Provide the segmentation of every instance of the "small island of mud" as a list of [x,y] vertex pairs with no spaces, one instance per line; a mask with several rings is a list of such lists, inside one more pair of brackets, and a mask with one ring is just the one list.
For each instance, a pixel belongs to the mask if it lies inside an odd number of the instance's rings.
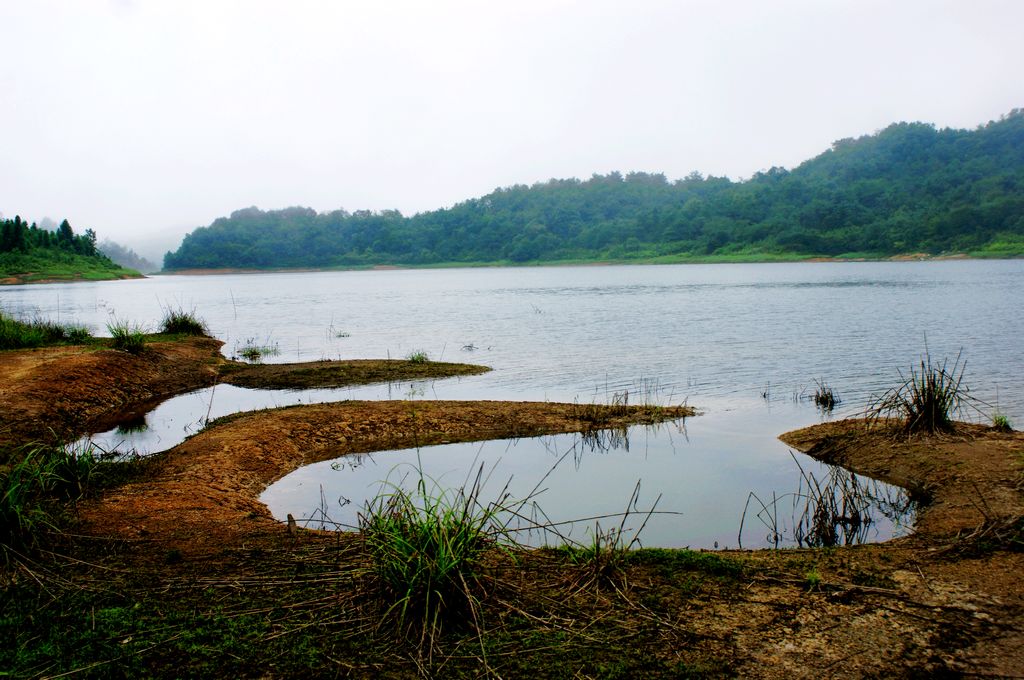
[[225,365],[221,370],[221,381],[238,386],[261,389],[292,389],[333,388],[376,383],[436,379],[459,376],[477,375],[489,371],[489,367],[470,364],[390,359],[372,360],[326,360],[314,362],[275,364],[245,364],[234,362]]

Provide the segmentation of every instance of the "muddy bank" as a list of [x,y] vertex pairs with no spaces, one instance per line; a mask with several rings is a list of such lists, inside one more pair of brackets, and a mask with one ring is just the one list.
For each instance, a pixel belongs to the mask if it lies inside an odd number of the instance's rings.
[[[798,650],[809,664],[817,648],[836,675],[860,676],[882,674],[916,675],[925,672],[1019,678],[1024,664],[1024,588],[1019,577],[1024,571],[1024,432],[1001,432],[989,426],[959,423],[954,434],[908,437],[897,429],[869,425],[866,421],[849,420],[815,426],[784,434],[780,439],[814,458],[910,489],[921,500],[914,534],[885,544],[836,550],[820,558],[817,567],[825,583],[837,583],[816,598],[821,605],[805,615],[791,637],[776,644],[791,665]],[[870,606],[841,606],[852,594]],[[852,669],[841,664],[852,657],[857,661]]]
[[292,389],[333,388],[385,382],[409,381],[481,374],[491,370],[484,366],[468,364],[441,362],[396,360],[329,360],[303,363],[248,365],[231,362],[221,369],[222,381],[242,387],[262,389]]
[[953,538],[957,534],[977,527],[989,518],[1014,516],[1024,512],[1022,501],[1024,450],[1024,434],[1017,432],[1002,432],[987,426],[961,423],[954,434],[908,437],[900,431],[858,420],[848,420],[823,424],[787,433],[779,437],[783,442],[815,458],[907,489],[921,501],[912,541],[930,543]]
[[112,491],[100,501],[82,508],[83,519],[91,532],[174,547],[186,554],[202,554],[222,550],[262,531],[280,535],[285,529],[257,498],[268,485],[300,466],[340,456],[444,443],[542,435],[659,422],[694,414],[692,408],[623,407],[531,402],[380,401],[376,402],[351,401],[283,408],[229,416],[153,460],[145,479]]
[[[1024,509],[1021,487],[1024,435],[965,424],[956,435],[908,440],[846,420],[788,433],[782,439],[815,457],[918,490],[922,500],[919,531],[890,543],[833,549],[725,552],[716,554],[743,565],[743,575],[717,585],[681,567],[666,568],[641,556],[623,571],[618,587],[597,595],[551,584],[549,569],[564,575],[553,582],[572,583],[576,566],[553,566],[546,552],[527,557],[515,570],[522,605],[556,615],[563,611],[605,622],[631,642],[608,642],[619,655],[638,654],[666,669],[681,661],[717,675],[766,678],[857,677],[981,674],[1012,677],[1024,663],[1024,601],[1019,576],[1024,568],[1024,555],[1014,545],[977,531],[992,519],[1019,517]],[[336,404],[296,407],[230,417],[154,460],[146,478],[116,489],[82,507],[83,533],[120,541],[128,554],[144,561],[168,554],[182,555],[187,569],[211,570],[225,580],[242,571],[259,584],[249,554],[293,556],[339,544],[337,537],[306,531],[294,536],[256,500],[263,487],[298,466],[339,455],[435,443],[588,429],[598,421],[594,408],[567,404],[484,402],[345,402]],[[656,410],[620,412],[607,425],[679,415]]]
[[74,438],[86,432],[100,430],[123,414],[187,391],[214,384],[218,376],[218,368],[224,361],[219,352],[222,342],[208,337],[194,337],[174,341],[150,342],[140,354],[132,354],[99,346],[66,346],[0,352],[0,446],[13,446],[33,441],[58,441]]
[[184,337],[176,339],[148,340],[142,353],[133,354],[108,348],[103,340],[88,345],[51,347],[0,352],[0,447],[36,442],[68,441],[87,433],[109,429],[132,415],[142,415],[170,397],[221,382],[257,389],[285,389],[328,388],[381,382],[406,381],[478,374],[491,370],[484,366],[440,362],[399,360],[352,360],[281,364],[248,364],[226,360],[220,352],[223,342],[209,337]]

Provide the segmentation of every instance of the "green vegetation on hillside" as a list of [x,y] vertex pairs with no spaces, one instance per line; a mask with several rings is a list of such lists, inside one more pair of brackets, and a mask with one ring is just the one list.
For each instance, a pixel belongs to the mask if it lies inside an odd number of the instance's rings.
[[674,183],[661,174],[621,173],[508,187],[448,208],[406,217],[395,211],[337,211],[320,214],[302,207],[265,212],[254,207],[235,212],[187,235],[178,251],[165,255],[165,269],[236,267],[246,268],[339,267],[380,264],[517,263],[549,261],[642,259],[664,261],[786,259],[816,256],[881,257],[904,253],[964,253],[991,257],[1024,255],[1024,110],[1017,110],[975,130],[939,129],[924,123],[897,123],[873,135],[836,141],[829,150],[791,170],[776,167],[741,182],[694,173]]
[[76,235],[68,221],[64,219],[55,232],[40,228],[34,223],[30,225],[17,216],[13,219],[0,220],[0,280],[10,279],[16,282],[61,279],[91,279],[96,280],[137,277],[139,272],[117,265],[97,249],[95,232],[89,228],[81,235]]

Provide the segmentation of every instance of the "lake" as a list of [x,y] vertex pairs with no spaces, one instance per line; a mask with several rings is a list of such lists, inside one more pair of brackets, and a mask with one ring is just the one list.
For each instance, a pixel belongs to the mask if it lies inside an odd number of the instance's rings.
[[[775,437],[793,428],[861,412],[872,397],[897,383],[928,347],[933,359],[954,358],[962,348],[971,395],[1006,414],[1014,425],[1023,424],[1024,324],[1019,310],[1024,288],[1024,260],[907,262],[559,267],[325,272],[206,276],[165,276],[133,281],[3,287],[0,302],[5,311],[84,323],[101,333],[114,317],[156,327],[165,307],[194,308],[231,356],[248,344],[275,346],[280,352],[266,361],[401,357],[423,350],[431,359],[483,363],[494,371],[468,378],[334,390],[257,392],[223,385],[173,399],[146,416],[96,439],[107,448],[119,443],[145,451],[164,450],[200,427],[206,417],[271,405],[356,398],[499,399],[606,402],[623,393],[664,404],[687,402],[704,413],[683,423],[625,433],[630,446],[590,446],[570,437],[375,454],[364,459],[301,469],[272,486],[263,497],[276,515],[308,516],[324,509],[331,520],[351,525],[356,510],[381,480],[405,474],[418,456],[429,477],[458,485],[473,465],[483,464],[502,485],[510,477],[523,496],[545,475],[547,491],[536,500],[545,512],[565,519],[622,512],[639,480],[639,508],[657,507],[642,536],[645,545],[708,547],[737,545],[740,519],[746,507],[744,546],[773,545],[773,528],[751,519],[750,503],[778,511],[769,523],[791,544],[808,476],[821,481],[835,472],[791,451]],[[864,493],[878,498],[876,519],[862,540],[881,540],[905,530],[907,516],[893,511],[903,502],[884,486]],[[821,414],[809,399],[818,380],[828,384],[843,399],[833,415]],[[569,465],[550,466],[571,449]],[[576,527],[572,536],[586,536],[586,527]]]

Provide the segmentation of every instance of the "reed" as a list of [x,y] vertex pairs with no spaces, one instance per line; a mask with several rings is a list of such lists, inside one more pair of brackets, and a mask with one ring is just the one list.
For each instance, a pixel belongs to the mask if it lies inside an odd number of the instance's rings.
[[954,418],[961,415],[969,397],[969,389],[962,383],[966,364],[960,351],[951,365],[946,358],[940,364],[934,363],[927,349],[918,366],[912,367],[907,377],[900,372],[901,383],[885,392],[869,409],[869,417],[873,419],[894,418],[901,422],[903,430],[908,434],[925,433],[952,432],[955,428]]
[[822,478],[805,469],[791,452],[800,476],[800,483],[797,492],[761,499],[754,491],[749,494],[741,517],[737,542],[742,549],[744,529],[749,512],[759,521],[766,531],[766,543],[777,549],[784,543],[791,542],[800,547],[832,547],[865,543],[874,529],[879,516],[884,516],[895,524],[906,524],[912,518],[917,506],[915,499],[899,490],[886,494],[876,481],[859,478],[856,474],[838,467],[830,468]]
[[830,414],[841,401],[831,386],[823,381],[816,381],[817,387],[813,399],[816,406],[821,410]]

